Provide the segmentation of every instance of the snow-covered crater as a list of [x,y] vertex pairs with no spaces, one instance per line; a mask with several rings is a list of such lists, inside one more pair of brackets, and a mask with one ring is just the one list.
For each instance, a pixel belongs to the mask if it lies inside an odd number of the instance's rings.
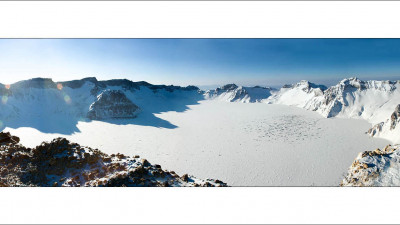
[[[266,87],[245,87],[229,84],[215,90],[204,92],[193,86],[183,87],[150,84],[142,81],[134,82],[124,79],[101,81],[94,78],[62,82],[54,82],[49,79],[37,78],[8,85],[0,85],[1,104],[0,113],[0,127],[20,136],[22,143],[32,146],[38,145],[35,141],[63,136],[92,147],[100,147],[111,153],[115,147],[115,143],[119,143],[118,149],[125,149],[126,153],[139,152],[151,160],[155,159],[173,169],[184,173],[190,172],[201,177],[213,177],[217,174],[233,185],[332,185],[336,184],[356,153],[363,149],[372,149],[386,144],[399,142],[400,126],[396,126],[398,122],[397,106],[400,102],[399,82],[386,81],[362,81],[356,78],[345,79],[330,88],[305,81],[285,86],[278,90]],[[311,118],[303,114],[303,109],[313,112]],[[295,106],[301,111],[291,114],[293,107],[287,106]],[[375,137],[373,139],[364,133],[373,127],[369,133]],[[237,159],[246,159],[244,166]],[[230,172],[239,168],[242,172],[234,173]],[[215,167],[203,164],[213,162]],[[241,103],[265,103],[263,104],[239,104]],[[108,147],[108,142],[114,145]],[[230,154],[232,157],[223,158]],[[329,148],[324,145],[330,143]]]

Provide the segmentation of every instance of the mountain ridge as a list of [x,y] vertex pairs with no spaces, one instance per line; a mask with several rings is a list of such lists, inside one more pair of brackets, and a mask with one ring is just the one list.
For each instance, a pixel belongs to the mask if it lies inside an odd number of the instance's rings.
[[[125,118],[133,118],[142,113],[151,114],[166,111],[183,111],[188,109],[188,105],[197,104],[201,100],[216,100],[232,102],[253,103],[280,104],[299,107],[311,111],[315,111],[326,118],[334,117],[364,119],[377,128],[372,132],[365,131],[374,136],[384,137],[394,142],[400,142],[400,138],[389,133],[400,134],[400,129],[389,129],[378,124],[386,122],[400,102],[400,81],[381,81],[375,80],[363,81],[355,77],[342,79],[338,84],[328,87],[303,80],[291,85],[285,85],[278,89],[259,86],[247,87],[234,84],[228,84],[212,90],[202,91],[198,87],[190,85],[185,87],[170,85],[154,85],[144,81],[135,82],[127,79],[115,79],[99,81],[96,77],[88,77],[78,80],[55,82],[49,78],[34,78],[9,85],[0,84],[0,93],[3,106],[0,113],[3,119],[2,123],[7,123],[10,118],[26,118],[23,114],[28,110],[23,107],[30,106],[33,113],[51,114],[57,112],[72,117],[92,119]],[[119,92],[120,98],[126,99],[121,106],[127,109],[125,114],[115,108],[106,116],[94,117],[89,116],[90,106],[97,101],[98,97],[106,90]],[[139,114],[134,105],[141,109]],[[35,108],[42,106],[40,110]],[[55,102],[52,106],[50,102]]]

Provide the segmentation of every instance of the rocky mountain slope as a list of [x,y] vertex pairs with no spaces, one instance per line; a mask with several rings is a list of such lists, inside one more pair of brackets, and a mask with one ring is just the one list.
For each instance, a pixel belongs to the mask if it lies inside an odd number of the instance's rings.
[[44,142],[40,145],[34,148],[27,148],[19,144],[19,138],[6,133],[0,132],[0,186],[37,186],[46,187],[51,186],[55,187],[60,186],[93,186],[110,187],[133,186],[160,186],[164,187],[173,186],[179,186],[198,187],[203,186],[212,187],[216,186],[221,187],[228,186],[219,180],[214,180],[210,179],[202,180],[186,174],[179,176],[173,171],[163,170],[160,165],[153,165],[146,160],[137,156],[131,157],[120,154],[116,154],[108,155],[96,149],[81,146],[75,143],[71,143],[67,140],[63,138],[58,138],[49,143]]
[[292,85],[284,85],[280,90],[270,97],[263,102],[275,104],[280,104],[294,106],[306,109],[315,111],[322,100],[324,91],[326,87],[322,85],[317,85],[304,80]]
[[90,105],[89,110],[87,116],[90,119],[98,119],[119,118],[135,118],[137,114],[138,114],[140,110],[138,106],[133,103],[125,95],[121,90],[105,90],[99,94],[96,101]]
[[340,186],[400,186],[400,156],[399,145],[389,145],[382,149],[377,149],[373,151],[367,151],[360,153],[350,167]]
[[[18,127],[22,125],[17,121],[38,121],[42,118],[47,120],[61,116],[70,120],[122,118],[133,118],[143,113],[151,114],[166,111],[183,111],[187,109],[187,105],[194,104],[203,99],[250,103],[257,102],[272,104],[281,104],[294,106],[318,112],[325,117],[336,117],[364,119],[375,125],[389,120],[400,100],[399,82],[385,81],[362,81],[356,78],[344,79],[334,86],[328,88],[322,85],[317,85],[306,81],[302,81],[293,85],[285,85],[279,90],[261,86],[246,87],[229,84],[216,89],[204,92],[193,86],[183,87],[159,85],[153,85],[146,82],[134,82],[124,79],[103,81],[99,81],[95,78],[87,78],[80,80],[61,82],[54,82],[50,79],[39,78],[23,81],[8,85],[0,85],[1,104],[0,115],[2,126]],[[377,126],[371,134],[397,141],[389,133],[398,132],[393,128],[387,130],[383,124]],[[381,131],[378,126],[382,126]]]

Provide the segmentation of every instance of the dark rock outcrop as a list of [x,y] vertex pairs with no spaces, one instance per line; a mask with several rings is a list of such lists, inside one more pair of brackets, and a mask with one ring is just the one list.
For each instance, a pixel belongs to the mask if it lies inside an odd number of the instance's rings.
[[397,125],[400,114],[400,104],[396,106],[395,110],[392,114],[390,120],[390,130],[391,130],[395,129],[396,125]]
[[[365,151],[359,154],[353,162],[347,172],[339,186],[382,186],[393,185],[385,182],[380,177],[388,168],[392,167],[396,167],[396,165],[390,165],[393,164],[398,164],[399,150],[398,152],[399,146],[397,145],[387,145],[385,148],[381,149],[378,148],[372,151]],[[391,173],[386,173],[386,176],[393,176],[392,178],[388,178],[388,180],[392,180],[392,182],[398,179],[398,175]]]
[[367,131],[367,134],[371,135],[369,136],[374,136],[378,134],[378,133],[382,131],[382,128],[384,124],[384,122],[380,122],[382,123],[379,123],[375,125]]
[[120,118],[132,118],[136,117],[139,111],[139,107],[130,101],[121,90],[105,90],[98,96],[96,101],[90,106],[87,116],[90,119],[96,120],[97,119]]
[[394,111],[391,115],[389,119],[388,118],[385,122],[381,122],[377,124],[376,124],[366,132],[371,136],[375,136],[377,135],[384,130],[386,131],[390,130],[390,131],[395,129],[397,125],[400,121],[399,119],[400,115],[400,104],[398,105],[397,105]]
[[19,137],[15,136],[13,136],[8,132],[1,132],[0,135],[0,145],[7,144],[15,144],[19,143],[20,140]]

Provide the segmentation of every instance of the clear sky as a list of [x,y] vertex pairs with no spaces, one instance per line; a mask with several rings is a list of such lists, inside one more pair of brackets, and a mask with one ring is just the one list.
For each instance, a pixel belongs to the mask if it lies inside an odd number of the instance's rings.
[[322,84],[331,85],[344,78],[356,76],[362,79],[381,79],[400,80],[400,39],[0,39],[0,83],[11,83],[21,80],[36,77],[44,77],[51,78],[55,81],[78,79],[90,76],[95,76],[100,80],[118,78],[125,78],[135,81],[144,80],[154,84],[197,85],[219,85],[233,82],[242,85],[278,86],[287,83],[294,83],[303,79]]

